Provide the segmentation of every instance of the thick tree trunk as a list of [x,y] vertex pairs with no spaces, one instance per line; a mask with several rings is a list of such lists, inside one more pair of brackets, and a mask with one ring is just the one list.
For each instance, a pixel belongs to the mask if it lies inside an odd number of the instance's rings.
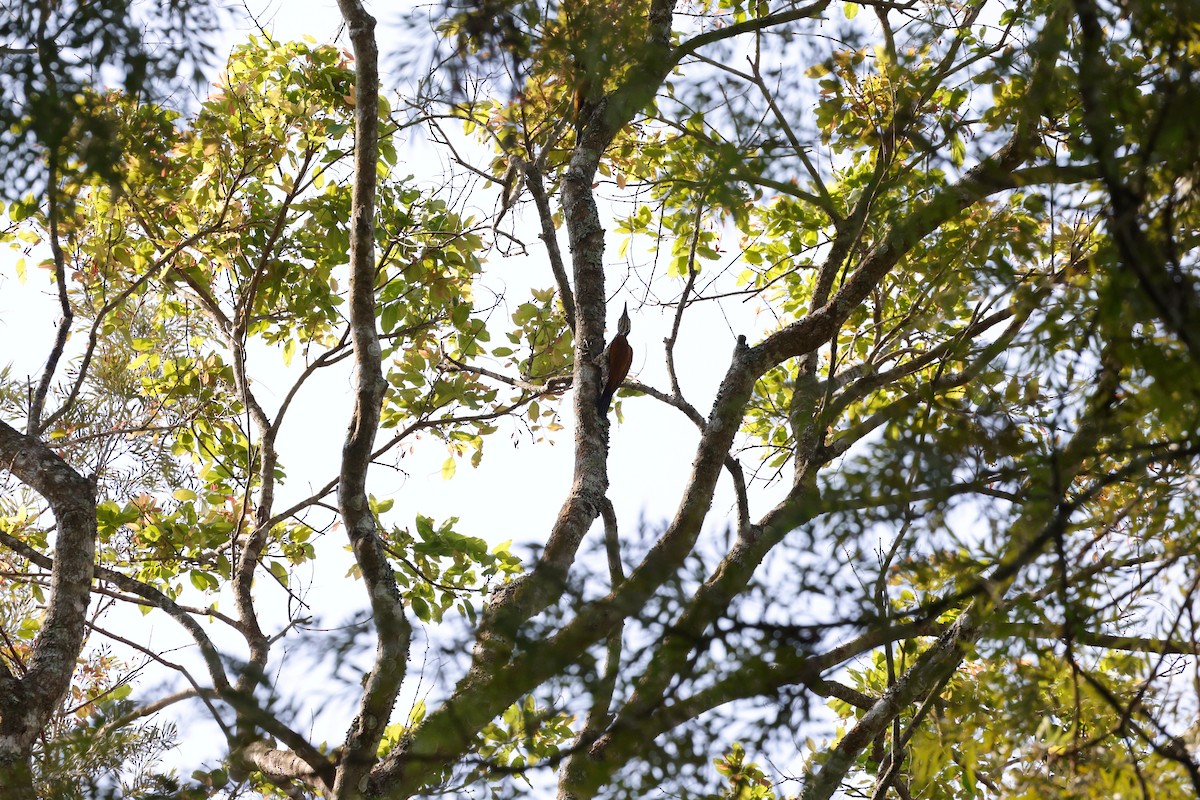
[[34,790],[30,751],[26,747],[23,752],[9,751],[8,746],[13,742],[11,737],[0,732],[0,796],[8,800],[37,800]]
[[49,599],[42,625],[19,677],[4,667],[0,679],[0,797],[7,799],[33,797],[30,755],[33,743],[51,718],[69,686],[84,640],[86,616],[94,570],[96,522],[95,486],[39,440],[0,422],[0,463],[19,480],[45,498],[55,517],[57,529]]

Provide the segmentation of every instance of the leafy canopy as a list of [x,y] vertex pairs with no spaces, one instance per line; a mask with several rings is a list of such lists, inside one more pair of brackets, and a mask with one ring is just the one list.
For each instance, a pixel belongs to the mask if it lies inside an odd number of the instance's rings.
[[[4,235],[54,276],[73,323],[65,370],[48,372],[49,402],[6,374],[0,446],[25,490],[5,497],[0,538],[16,599],[4,607],[4,665],[14,675],[40,650],[59,588],[49,577],[66,502],[17,466],[34,456],[92,476],[97,571],[79,587],[180,624],[200,658],[174,666],[227,739],[228,759],[191,777],[197,796],[259,791],[359,798],[469,791],[507,796],[556,776],[560,796],[833,797],[1181,796],[1199,787],[1194,696],[1173,677],[1195,667],[1195,504],[1200,340],[1194,330],[1196,120],[1182,111],[1195,93],[1196,47],[1165,6],[1037,3],[1004,8],[983,4],[494,2],[446,10],[438,31],[454,53],[445,94],[375,100],[371,27],[346,3],[356,58],[333,47],[254,38],[234,51],[215,92],[189,117],[124,92],[82,91],[82,106],[105,109],[121,180],[73,159],[52,204],[35,195],[13,205]],[[452,480],[462,459],[486,471],[485,445],[515,430],[548,439],[569,424],[575,436],[570,486],[554,522],[523,560],[493,531],[472,531],[355,488],[430,440],[447,451],[440,474]],[[78,723],[44,720],[45,743],[106,742],[89,775],[171,736],[168,728],[136,727],[153,693],[134,701],[115,661],[90,661],[74,673]],[[666,472],[664,413],[694,425],[697,446],[672,519],[629,532],[630,507],[614,492],[622,444]],[[341,381],[357,399],[341,464],[328,467],[328,483],[300,490],[287,482],[305,436],[285,422],[298,396]],[[612,298],[630,302],[648,357],[610,422],[595,411]],[[343,637],[327,632],[305,593],[310,574],[347,568],[330,533],[342,524],[352,547],[351,584],[372,610]],[[272,669],[294,669],[300,654],[334,653],[350,726],[309,730],[317,694],[272,683]],[[404,138],[422,131],[458,172],[431,188],[404,161]],[[501,295],[502,255],[536,248],[547,274]],[[22,752],[43,795],[65,774],[52,746]],[[506,496],[536,499],[521,475],[495,475]],[[693,362],[715,388],[698,392],[682,368]],[[584,543],[599,516],[604,548]],[[442,666],[424,669],[420,636]],[[98,615],[88,636],[111,636]]]

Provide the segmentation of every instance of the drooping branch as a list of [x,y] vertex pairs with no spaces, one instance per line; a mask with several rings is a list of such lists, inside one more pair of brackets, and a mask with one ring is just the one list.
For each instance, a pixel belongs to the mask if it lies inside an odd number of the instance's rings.
[[[193,617],[194,612],[181,606],[157,589],[113,570],[101,567],[97,571],[97,577],[122,589],[146,604],[164,611],[185,629],[199,648],[213,686],[204,688],[183,666],[169,662],[153,651],[114,633],[91,626],[104,635],[143,653],[185,677],[192,689],[148,705],[106,725],[106,729],[114,729],[180,700],[197,696],[204,702],[216,722],[225,730],[225,725],[212,701],[220,699],[229,704],[243,720],[250,720],[284,743],[307,765],[302,772],[292,776],[303,780],[305,775],[321,776],[326,788],[332,785],[332,763],[300,734],[289,728],[255,701],[250,689],[232,686],[226,675],[222,656],[204,630]],[[0,531],[0,543],[42,568],[51,569],[56,565],[53,560],[8,533]],[[266,751],[259,747],[250,754],[235,754],[235,760],[239,758],[253,762]],[[225,618],[227,622],[240,629],[242,621]],[[233,742],[232,732],[226,730],[227,737]]]
[[169,660],[152,649],[91,622],[88,627],[94,632],[112,641],[120,643],[134,651],[142,653],[149,660],[178,674],[191,686],[190,695],[201,699],[209,711],[211,718],[221,730],[227,742],[232,744],[235,740],[234,734],[216,708],[212,701],[212,697],[216,692],[203,686],[185,665]]
[[[758,90],[766,102],[773,116],[783,131],[793,152],[801,161],[820,196],[807,196],[810,200],[827,215],[836,228],[842,224],[842,217],[822,177],[808,154],[808,148],[801,143],[792,126],[778,104],[763,75],[757,60],[751,60],[752,75],[746,77]],[[780,182],[782,188],[791,186]]]
[[[95,576],[101,581],[113,584],[146,605],[162,610],[182,627],[194,641],[204,661],[216,691],[226,691],[230,686],[220,652],[202,627],[197,623],[192,614],[156,588],[111,569],[99,567]],[[52,559],[7,533],[0,531],[0,542],[6,547],[44,569],[52,569],[55,563]]]

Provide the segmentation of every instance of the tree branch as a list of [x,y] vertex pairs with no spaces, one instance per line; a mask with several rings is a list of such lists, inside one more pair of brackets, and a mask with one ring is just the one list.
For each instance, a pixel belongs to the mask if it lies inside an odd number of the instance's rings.
[[1055,469],[1045,478],[1045,485],[1030,488],[1025,493],[1028,500],[1021,514],[1012,526],[997,568],[950,627],[916,661],[829,751],[819,771],[806,775],[802,800],[829,800],[860,753],[917,698],[926,696],[960,665],[968,646],[976,641],[1020,573],[1021,569],[1054,534],[1068,525],[1076,504],[1067,500],[1068,491],[1094,453],[1111,413],[1120,376],[1107,353],[1087,410],[1072,438],[1054,461]]
[[366,679],[358,713],[352,722],[345,741],[345,751],[334,786],[335,798],[357,797],[361,782],[377,761],[377,750],[405,673],[411,632],[394,574],[377,531],[365,484],[387,382],[382,374],[380,345],[376,331],[374,229],[378,160],[379,98],[378,49],[374,34],[375,22],[360,0],[339,0],[339,7],[346,22],[355,55],[355,155],[350,237],[349,317],[356,366],[354,410],[343,450],[338,487],[339,510],[368,593],[376,627],[375,661]]
[[68,688],[85,638],[86,617],[95,560],[96,516],[95,483],[86,479],[43,443],[0,421],[0,466],[43,497],[51,508],[57,523],[56,557],[52,566],[49,597],[42,625],[32,644],[24,673],[20,678],[6,676],[4,690],[0,695],[0,737],[6,740],[1,750],[9,755],[14,749],[27,755],[28,750],[54,712]]
[[553,214],[544,184],[544,178],[540,165],[531,162],[525,168],[525,182],[533,198],[541,227],[540,237],[545,245],[551,268],[559,290],[559,295],[564,311],[564,315],[571,330],[575,331],[576,319],[576,310],[574,296],[559,244],[553,220]]

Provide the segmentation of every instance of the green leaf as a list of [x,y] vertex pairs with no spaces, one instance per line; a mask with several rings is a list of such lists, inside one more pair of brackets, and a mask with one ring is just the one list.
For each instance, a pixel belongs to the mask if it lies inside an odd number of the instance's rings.
[[194,569],[189,571],[189,579],[192,585],[197,589],[201,591],[207,591],[210,587],[210,576],[199,570]]
[[431,621],[431,613],[428,605],[425,600],[418,596],[410,596],[410,603],[416,616],[422,621],[427,622]]
[[27,617],[20,622],[17,628],[17,634],[21,639],[30,640],[36,637],[41,628],[41,623],[38,619]]
[[271,574],[285,586],[288,584],[288,569],[281,561],[273,560],[268,563],[268,568]]

